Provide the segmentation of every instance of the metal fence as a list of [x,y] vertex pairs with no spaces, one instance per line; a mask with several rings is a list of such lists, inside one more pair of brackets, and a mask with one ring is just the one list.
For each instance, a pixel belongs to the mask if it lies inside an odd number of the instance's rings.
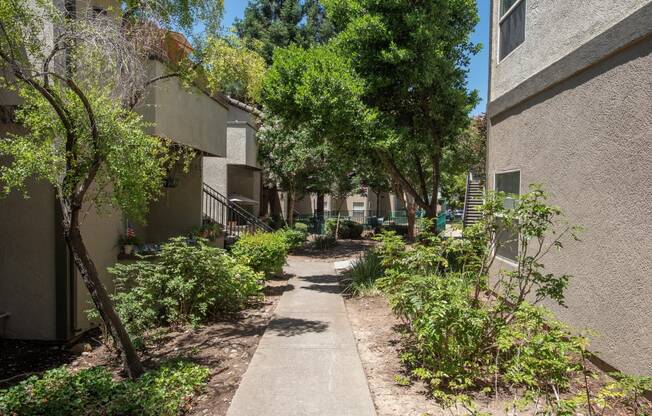
[[[371,230],[384,225],[407,226],[408,224],[407,212],[404,210],[400,211],[382,212],[380,214],[375,211],[354,211],[347,215],[339,214],[336,212],[325,211],[323,216],[309,215],[297,215],[295,219],[308,225],[309,231],[314,234],[323,234],[325,230],[325,224],[330,219],[350,220],[362,224],[365,230]],[[415,221],[415,227],[417,233],[424,227],[422,225],[425,218],[425,211],[417,211]],[[444,231],[446,224],[446,214],[442,212],[437,218],[436,226],[438,232]]]

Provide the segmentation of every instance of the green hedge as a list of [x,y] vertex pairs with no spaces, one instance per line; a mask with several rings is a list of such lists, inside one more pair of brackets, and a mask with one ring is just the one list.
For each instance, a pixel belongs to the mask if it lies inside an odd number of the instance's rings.
[[174,361],[166,364],[157,370],[145,374],[135,381],[115,381],[111,373],[103,367],[96,367],[75,372],[63,367],[48,371],[41,378],[34,376],[9,389],[0,390],[0,415],[38,416],[42,415],[55,416],[85,415],[110,416],[133,415],[156,416],[176,416],[185,413],[188,402],[201,388],[209,378],[209,370],[204,367],[180,361]]
[[[347,219],[340,219],[338,234],[338,239],[360,239],[364,229],[362,225],[354,221]],[[330,218],[326,220],[325,227],[325,233],[334,237],[337,226],[337,218]]]
[[236,242],[232,248],[232,254],[241,262],[248,265],[256,271],[269,275],[281,273],[282,269],[286,262],[288,254],[288,247],[285,232],[281,230],[273,233],[261,233],[249,234],[242,237]]
[[162,250],[157,261],[141,261],[131,264],[119,264],[108,270],[114,275],[118,291],[114,297],[116,308],[131,335],[139,336],[149,329],[156,327],[175,323],[186,324],[199,324],[212,317],[227,313],[235,312],[246,306],[249,301],[260,293],[262,275],[253,271],[250,267],[227,254],[224,250],[207,246],[201,239],[194,243],[188,243],[184,237],[177,237],[162,246]]
[[307,238],[307,230],[302,230],[301,227],[296,227],[294,228],[285,228],[279,231],[283,236],[285,240],[288,251],[291,251],[302,246],[306,242]]

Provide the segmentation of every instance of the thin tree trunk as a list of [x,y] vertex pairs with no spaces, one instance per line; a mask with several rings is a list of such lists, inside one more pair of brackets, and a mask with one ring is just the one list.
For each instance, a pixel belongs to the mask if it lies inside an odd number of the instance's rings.
[[316,217],[322,219],[324,216],[324,214],[325,196],[323,192],[318,192],[317,195],[316,205],[316,209],[315,213]]
[[292,227],[294,222],[294,216],[295,198],[296,196],[295,191],[291,190],[288,193],[287,220],[286,221],[288,225],[288,226]]
[[416,236],[415,224],[416,216],[416,212],[417,206],[413,199],[409,195],[404,199],[406,199],[406,209],[408,226],[407,238],[410,240],[414,240]]
[[100,279],[96,268],[87,250],[82,237],[79,222],[80,208],[70,208],[69,204],[61,203],[64,214],[63,224],[65,241],[73,254],[73,258],[82,279],[89,292],[90,296],[103,321],[106,325],[124,360],[129,377],[135,379],[144,373],[142,364],[135,350],[128,334],[115,310],[113,303]]

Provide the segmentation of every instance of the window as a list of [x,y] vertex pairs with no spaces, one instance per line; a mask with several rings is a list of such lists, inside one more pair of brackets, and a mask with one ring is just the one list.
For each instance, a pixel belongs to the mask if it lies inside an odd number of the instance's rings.
[[504,58],[521,44],[525,39],[525,22],[526,0],[502,0],[499,24],[500,29],[499,50],[499,57],[501,61]]
[[[516,198],[520,193],[520,171],[500,173],[495,174],[494,190],[507,193],[508,195],[505,201],[505,207],[510,209],[515,207]],[[499,246],[496,250],[497,255],[505,259],[513,261],[517,261],[518,257],[518,235],[510,230],[502,230],[498,236]]]
[[364,217],[365,210],[365,206],[364,202],[353,202],[353,217]]

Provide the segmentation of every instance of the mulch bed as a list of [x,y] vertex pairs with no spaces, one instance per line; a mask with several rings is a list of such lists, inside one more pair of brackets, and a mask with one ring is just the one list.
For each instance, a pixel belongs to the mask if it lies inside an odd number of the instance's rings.
[[[423,382],[415,381],[409,386],[398,385],[395,380],[395,376],[409,376],[399,358],[402,347],[400,331],[403,323],[392,313],[385,297],[379,296],[345,299],[348,315],[357,343],[360,356],[368,379],[378,416],[421,416],[450,415],[456,413],[443,408],[430,396],[428,387]],[[482,411],[495,415],[507,414],[504,409],[515,397],[502,394],[497,399],[479,394],[475,398],[476,403]],[[588,364],[591,371],[599,375],[600,380],[591,380],[590,384],[593,397],[598,392],[607,376],[592,364]],[[604,411],[603,415],[616,416],[632,415],[632,410],[618,407]],[[573,384],[572,390],[576,393],[584,390],[579,381]],[[652,404],[647,403],[645,410],[646,414],[652,414]],[[528,415],[533,413],[526,410],[518,412],[519,415]],[[462,414],[467,414],[460,408]]]
[[[145,368],[153,368],[164,360],[181,357],[211,368],[211,376],[203,394],[193,401],[192,415],[225,415],[232,399],[282,294],[289,288],[287,282],[290,275],[269,279],[264,290],[265,300],[231,318],[200,327],[166,328],[153,335],[141,355]],[[65,365],[76,370],[101,365],[112,370],[116,377],[124,377],[120,361],[113,350],[100,342],[98,333],[91,333],[79,341],[82,347],[77,354],[63,346],[28,341],[0,340],[0,380],[9,379],[0,388],[6,388],[33,374],[39,374],[49,369]]]

